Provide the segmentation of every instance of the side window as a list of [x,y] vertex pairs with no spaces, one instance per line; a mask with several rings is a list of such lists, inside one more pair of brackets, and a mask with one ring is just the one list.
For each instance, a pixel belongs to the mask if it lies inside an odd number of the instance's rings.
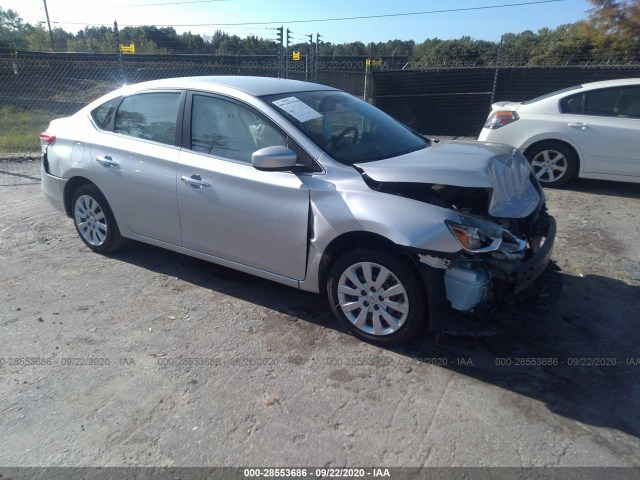
[[640,87],[628,87],[621,89],[620,102],[620,108],[619,115],[631,118],[640,119]]
[[146,93],[125,97],[119,107],[116,114],[114,131],[124,135],[153,141],[174,146],[177,115],[179,107],[180,93],[176,92]]
[[111,122],[116,109],[121,100],[121,97],[117,97],[97,107],[91,111],[91,116],[95,123],[98,128],[102,130],[110,130]]
[[599,116],[618,116],[619,107],[619,89],[607,89],[605,90],[598,90],[585,93],[584,112],[586,115]]
[[619,87],[614,88],[589,92],[585,94],[585,114],[602,116],[623,117],[640,118],[640,87]]
[[296,165],[302,167],[306,167],[306,169],[315,172],[319,172],[323,170],[302,147],[300,147],[296,141],[289,137],[287,140],[287,147],[294,152],[297,156],[297,160]]
[[200,95],[194,95],[192,101],[191,126],[191,149],[195,151],[240,161],[250,163],[252,153],[257,150],[269,146],[286,146],[287,142],[285,137],[265,118],[251,110],[235,103],[217,98]]
[[581,93],[579,94],[563,98],[560,103],[562,113],[569,114],[583,114],[583,103],[584,95]]

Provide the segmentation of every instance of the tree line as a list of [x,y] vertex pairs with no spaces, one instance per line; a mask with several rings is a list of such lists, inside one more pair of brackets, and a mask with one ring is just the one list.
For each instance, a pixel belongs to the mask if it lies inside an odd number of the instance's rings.
[[[589,0],[593,6],[585,20],[552,28],[505,34],[500,42],[477,40],[467,36],[454,40],[428,39],[421,43],[410,40],[395,40],[365,44],[361,42],[341,43],[321,42],[318,47],[320,55],[347,56],[407,56],[416,67],[495,65],[500,56],[502,64],[523,65],[548,65],[637,61],[640,57],[640,0]],[[57,27],[50,33],[42,23],[34,25],[24,22],[16,12],[0,8],[0,48],[15,50],[108,53],[116,53],[118,44],[134,44],[138,53],[165,54],[274,55],[279,52],[279,44],[273,39],[254,36],[241,37],[218,30],[208,36],[187,32],[178,34],[174,28],[149,26],[127,27],[117,30],[111,27],[99,26],[86,27],[74,34]],[[316,48],[306,43],[296,43],[289,48],[306,53]]]

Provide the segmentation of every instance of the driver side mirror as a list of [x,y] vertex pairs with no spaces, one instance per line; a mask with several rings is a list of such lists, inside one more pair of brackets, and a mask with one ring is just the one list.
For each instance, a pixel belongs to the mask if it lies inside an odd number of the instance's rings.
[[252,166],[258,170],[265,171],[293,171],[297,162],[297,156],[295,152],[283,146],[269,146],[253,152],[251,160]]

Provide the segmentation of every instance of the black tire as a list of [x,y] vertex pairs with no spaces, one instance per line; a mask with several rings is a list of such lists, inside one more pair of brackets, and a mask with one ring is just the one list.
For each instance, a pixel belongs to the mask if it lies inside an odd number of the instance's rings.
[[543,186],[556,188],[564,185],[575,177],[578,169],[578,160],[574,151],[569,147],[561,142],[551,141],[545,141],[534,145],[525,152],[527,158],[531,164],[535,175]]
[[[415,338],[428,323],[426,294],[423,281],[406,259],[377,249],[360,249],[348,252],[336,260],[332,267],[327,280],[327,295],[334,314],[354,335],[363,340],[375,344],[389,346],[404,343]],[[371,283],[365,277],[365,269],[369,269]],[[351,279],[355,274],[357,283]],[[401,291],[405,293],[392,294]],[[380,285],[377,281],[384,281]],[[389,274],[382,269],[387,269]]]
[[78,234],[84,243],[95,252],[106,254],[122,249],[129,243],[128,239],[122,237],[110,207],[105,197],[95,185],[88,184],[80,187],[75,191],[72,200],[72,217]]

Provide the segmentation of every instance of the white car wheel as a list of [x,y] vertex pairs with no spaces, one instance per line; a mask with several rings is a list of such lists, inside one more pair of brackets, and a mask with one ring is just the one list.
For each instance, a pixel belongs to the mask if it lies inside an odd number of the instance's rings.
[[575,176],[577,165],[576,157],[574,153],[571,149],[559,142],[545,142],[535,145],[526,151],[526,155],[530,162],[535,176],[543,186],[552,187],[558,187],[564,185]]

